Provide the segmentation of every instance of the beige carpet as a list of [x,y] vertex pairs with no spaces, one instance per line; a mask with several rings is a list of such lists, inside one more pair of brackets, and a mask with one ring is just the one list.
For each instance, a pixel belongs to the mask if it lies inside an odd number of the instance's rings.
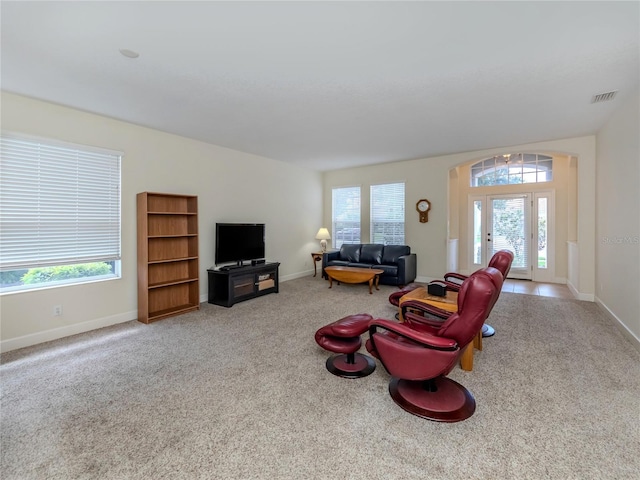
[[365,285],[335,285],[331,290],[316,276],[281,283],[280,292],[225,308],[203,303],[202,310],[149,325],[131,322],[1,355],[1,478],[8,479],[421,479],[636,479],[640,470],[640,356],[593,303],[502,293],[489,322],[497,331],[496,337],[485,339],[483,352],[476,352],[473,373],[455,369],[450,376],[470,389],[477,401],[476,414],[462,423],[442,424],[417,418],[397,407],[387,392],[389,376],[380,365],[371,376],[353,381],[328,374],[324,364],[329,353],[314,344],[314,330],[347,314],[362,312],[389,319],[396,312],[386,300],[393,287],[384,287],[370,296]]

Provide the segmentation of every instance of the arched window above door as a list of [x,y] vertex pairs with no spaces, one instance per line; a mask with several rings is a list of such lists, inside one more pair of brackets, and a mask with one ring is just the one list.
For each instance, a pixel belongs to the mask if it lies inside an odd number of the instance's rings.
[[527,154],[518,153],[514,154],[507,154],[494,156],[480,161],[471,166],[470,173],[471,175],[470,184],[473,187],[514,184],[535,183],[548,182],[552,180],[552,168],[553,160],[551,156],[538,154]]

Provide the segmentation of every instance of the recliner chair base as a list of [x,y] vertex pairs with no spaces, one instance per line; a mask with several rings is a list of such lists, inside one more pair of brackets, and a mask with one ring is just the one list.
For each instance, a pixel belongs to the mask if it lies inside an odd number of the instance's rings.
[[406,411],[415,415],[429,420],[441,422],[456,422],[464,420],[472,416],[475,411],[476,405],[473,395],[462,385],[446,377],[438,377],[434,379],[425,381],[412,381],[400,379],[393,377],[389,385],[389,392],[395,403]]
[[335,375],[345,378],[360,378],[370,375],[375,370],[376,366],[374,360],[369,356],[358,353],[354,353],[348,354],[335,355],[327,359],[326,363],[326,367],[329,372]]
[[495,329],[489,325],[488,324],[484,324],[482,328],[482,337],[490,337],[494,335],[495,333]]

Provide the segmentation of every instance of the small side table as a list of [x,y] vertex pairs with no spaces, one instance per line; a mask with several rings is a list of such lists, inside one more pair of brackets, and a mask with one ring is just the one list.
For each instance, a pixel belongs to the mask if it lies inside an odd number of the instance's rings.
[[316,265],[319,260],[321,263],[323,256],[323,252],[312,252],[311,255],[313,259],[314,263],[314,276],[315,278],[317,274],[317,270]]

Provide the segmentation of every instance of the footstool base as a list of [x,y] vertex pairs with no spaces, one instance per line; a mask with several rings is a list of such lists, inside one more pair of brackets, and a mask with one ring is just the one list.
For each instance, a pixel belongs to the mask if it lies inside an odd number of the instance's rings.
[[[345,378],[359,378],[367,376],[374,372],[376,367],[374,360],[370,357],[356,352],[352,354],[344,354],[332,356],[326,360],[326,367],[329,372],[337,376]],[[348,357],[354,357],[351,359]]]
[[369,323],[372,319],[371,315],[365,314],[358,314],[345,317],[321,328],[315,333],[315,340],[323,349],[340,354],[330,357],[326,362],[326,368],[330,373],[345,378],[360,378],[371,374],[375,369],[375,363],[373,359],[357,352],[363,344],[360,336],[367,331]]

